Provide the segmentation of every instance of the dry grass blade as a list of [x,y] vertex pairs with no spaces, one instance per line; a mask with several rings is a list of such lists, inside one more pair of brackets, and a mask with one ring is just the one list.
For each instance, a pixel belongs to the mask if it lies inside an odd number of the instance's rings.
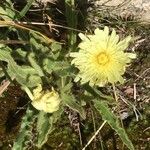
[[0,40],[0,44],[28,44],[29,42],[28,41],[24,41],[14,40]]
[[7,88],[10,84],[11,82],[9,80],[6,80],[2,81],[0,88],[0,97],[3,93]]
[[95,138],[103,127],[106,123],[108,121],[104,121],[102,124],[92,137],[85,146],[82,150],[85,150],[88,146]]
[[12,21],[0,21],[0,27],[4,27],[11,26],[17,28],[21,28],[21,29],[33,32],[39,35],[44,38],[46,43],[50,43],[54,42],[54,40],[46,36],[40,32],[38,31],[36,31],[30,28],[26,27],[22,25],[19,25],[19,24]]

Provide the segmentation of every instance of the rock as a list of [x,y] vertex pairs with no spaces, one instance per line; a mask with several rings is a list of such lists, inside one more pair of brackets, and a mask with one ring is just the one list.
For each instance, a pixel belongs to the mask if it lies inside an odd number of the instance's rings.
[[133,16],[133,18],[139,21],[144,22],[149,22],[150,20],[150,0],[95,0],[89,0],[89,3],[92,3],[95,8],[93,9],[102,10],[100,11],[106,10],[104,11],[111,14],[109,15],[115,15],[123,17],[130,16],[128,15]]

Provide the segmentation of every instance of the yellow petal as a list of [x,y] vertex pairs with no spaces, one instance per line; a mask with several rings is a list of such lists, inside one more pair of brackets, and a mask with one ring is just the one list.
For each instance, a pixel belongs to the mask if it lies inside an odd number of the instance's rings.
[[75,65],[79,70],[79,72],[75,78],[76,82],[80,81],[82,85],[83,84],[88,82],[90,86],[96,85],[100,86],[104,86],[106,83],[111,82],[109,83],[114,83],[118,82],[123,83],[124,80],[122,76],[124,73],[126,68],[132,59],[136,58],[136,55],[132,53],[125,53],[124,50],[128,47],[129,43],[131,40],[131,36],[126,37],[125,39],[119,42],[119,36],[117,35],[115,30],[113,29],[111,34],[109,36],[109,28],[105,26],[104,30],[96,29],[95,28],[94,35],[90,35],[86,36],[87,35],[80,34],[80,36],[83,41],[79,44],[79,48],[80,48],[78,52],[74,52],[69,56],[73,57],[73,59],[71,63]]

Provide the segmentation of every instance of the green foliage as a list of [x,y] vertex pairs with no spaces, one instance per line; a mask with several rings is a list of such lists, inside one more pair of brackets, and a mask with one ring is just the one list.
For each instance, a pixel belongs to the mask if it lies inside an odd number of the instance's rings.
[[3,4],[0,4],[0,17],[1,17],[5,20],[10,20],[14,19],[15,15],[15,11],[13,7],[13,2],[12,4],[11,0],[6,0],[6,2],[0,2]]
[[49,114],[42,111],[38,112],[33,109],[32,107],[28,107],[28,108],[24,117],[23,118],[19,134],[13,146],[12,150],[25,150],[29,148],[36,147],[41,148],[46,141],[47,141],[48,137],[48,136],[54,129],[54,127],[53,126],[60,117],[63,111],[61,109],[58,111],[52,114]]
[[128,137],[124,129],[121,127],[118,117],[114,115],[110,109],[109,109],[107,104],[106,103],[102,101],[96,100],[95,102],[94,100],[95,106],[99,112],[102,116],[103,120],[106,120],[111,127],[115,130],[120,137],[121,139],[124,143],[130,150],[134,150],[134,147],[132,143]]
[[36,116],[33,110],[29,107],[28,108],[26,111],[26,115],[23,117],[22,122],[20,129],[20,131],[18,136],[15,142],[14,143],[12,150],[25,150],[29,148],[28,145],[30,140],[32,139],[33,135],[32,136],[33,125],[35,121]]
[[[25,85],[31,87],[35,86],[36,85],[38,84],[36,83],[41,83],[41,79],[40,78],[37,74],[37,71],[33,68],[29,66],[22,66],[22,67],[16,64],[16,63],[11,55],[10,51],[12,50],[9,47],[5,46],[1,46],[0,51],[0,60],[3,61],[7,62],[7,65],[6,70],[11,78],[13,79],[15,78],[21,85]],[[35,80],[32,79],[34,78]]]
[[116,104],[115,100],[112,96],[104,94],[99,90],[97,88],[93,87],[91,87],[86,84],[85,86],[84,84],[84,89],[93,96],[96,97],[103,99],[103,101],[105,101],[110,104],[112,105]]
[[38,115],[37,126],[38,134],[37,147],[40,148],[41,148],[43,144],[47,141],[48,137],[48,136],[52,130],[52,128],[53,118],[49,117],[51,115],[46,113],[42,111],[41,112],[40,111]]
[[61,97],[63,101],[64,105],[68,106],[69,107],[75,111],[77,111],[84,120],[86,117],[85,111],[84,110],[79,101],[77,101],[77,100],[71,92],[70,87],[71,89],[71,84],[67,84],[69,85],[65,85],[67,86],[65,87],[61,90]]
[[71,76],[72,75],[71,68],[70,64],[66,61],[56,61],[49,59],[44,59],[43,65],[45,70],[46,70],[46,72],[50,73],[55,72],[58,76],[63,77]]
[[84,110],[81,105],[81,103],[80,105],[72,94],[68,94],[68,95],[63,93],[61,96],[62,96],[62,100],[63,100],[65,105],[69,107],[73,110],[78,112],[83,119],[87,118],[86,117],[85,111]]
[[42,76],[40,77],[44,76],[44,73],[40,66],[40,64],[39,66],[35,59],[35,54],[31,52],[28,56],[28,59],[32,67],[36,70],[37,70],[39,76]]
[[40,148],[45,144],[48,139],[48,135],[53,131],[55,127],[53,126],[60,117],[63,111],[60,108],[60,110],[52,114],[48,114],[44,112],[40,111],[42,112],[39,112],[37,120],[37,133],[38,133],[37,137],[37,141],[36,145],[39,149]]

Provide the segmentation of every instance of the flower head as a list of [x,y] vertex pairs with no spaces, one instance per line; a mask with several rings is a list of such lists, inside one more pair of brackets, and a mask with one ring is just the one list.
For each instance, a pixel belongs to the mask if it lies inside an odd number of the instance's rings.
[[43,110],[43,111],[48,113],[52,113],[58,110],[59,109],[60,101],[61,101],[59,97],[59,95],[52,87],[52,91],[46,90],[48,91],[42,91],[42,86],[40,85],[39,84],[37,88],[33,90],[33,97],[32,104],[35,108],[39,110]]
[[119,41],[119,36],[115,34],[117,33],[113,29],[112,32],[109,36],[109,28],[105,26],[104,30],[96,29],[95,28],[94,35],[85,35],[81,33],[79,35],[82,41],[79,45],[79,52],[73,52],[69,55],[75,58],[72,60],[72,64],[73,64],[79,69],[79,73],[75,79],[76,82],[80,80],[81,79],[81,84],[88,82],[92,87],[93,85],[104,86],[107,82],[114,83],[119,81],[121,84],[123,81],[122,75],[124,74],[127,64],[130,63],[131,59],[135,58],[136,56],[135,54],[131,53],[125,53],[124,51],[128,46],[131,39],[130,35],[123,40]]

